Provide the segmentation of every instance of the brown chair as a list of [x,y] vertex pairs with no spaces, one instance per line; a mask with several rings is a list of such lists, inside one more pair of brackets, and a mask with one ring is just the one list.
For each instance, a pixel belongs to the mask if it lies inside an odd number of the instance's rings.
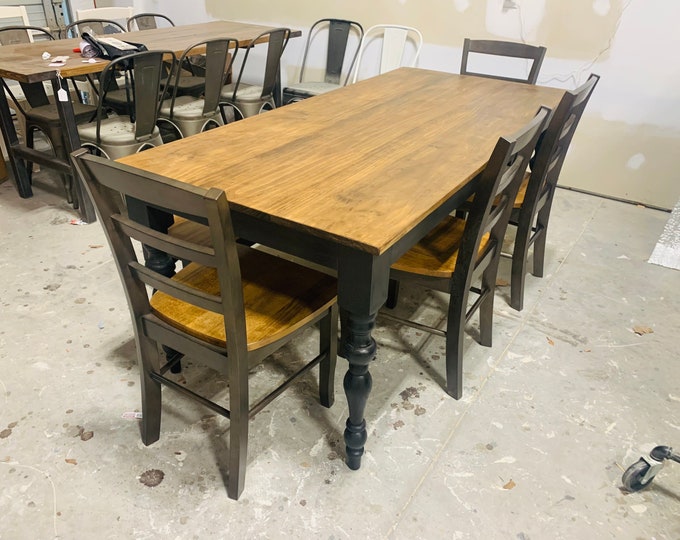
[[[381,311],[381,316],[446,338],[446,368],[447,392],[457,400],[462,396],[463,348],[465,326],[475,312],[479,309],[481,345],[491,346],[494,293],[499,258],[513,202],[537,141],[544,128],[550,111],[542,106],[534,118],[522,129],[510,137],[499,139],[484,170],[478,179],[473,201],[466,219],[450,215],[392,265],[390,276],[393,285],[408,280],[424,287],[450,293],[446,331],[433,328]],[[469,292],[476,294],[472,306],[468,309]]]
[[[334,402],[334,375],[337,347],[336,280],[331,277],[235,243],[228,199],[223,191],[215,188],[206,190],[91,155],[80,149],[73,153],[73,162],[93,200],[113,253],[126,294],[134,327],[139,360],[142,392],[142,440],[147,446],[159,439],[161,418],[161,386],[165,385],[230,419],[227,491],[229,498],[237,499],[243,490],[246,470],[249,419],[264,408],[296,379],[318,364],[320,401],[327,408]],[[283,382],[257,401],[249,396],[249,371],[309,327],[319,324],[319,355],[305,363],[303,359],[285,362]],[[183,215],[187,220],[208,224],[211,242],[209,246],[175,238],[129,219],[120,193],[150,207],[161,207],[169,212]],[[165,362],[160,349],[163,344],[229,380],[229,409],[179,382],[168,373],[172,363]],[[131,240],[162,250],[174,257],[194,261],[170,278],[144,267]],[[275,365],[280,368],[284,361],[280,356]],[[149,298],[150,289],[157,291]]]
[[562,166],[574,133],[591,95],[599,80],[599,75],[592,74],[586,82],[574,91],[567,91],[557,107],[543,136],[539,142],[531,167],[531,172],[526,174],[516,198],[513,211],[510,218],[510,224],[517,227],[512,255],[511,286],[510,306],[519,311],[523,309],[525,278],[527,273],[529,248],[533,245],[533,276],[543,277],[547,232],[552,202]]
[[[56,105],[50,100],[42,82],[32,83],[19,83],[20,93],[16,92],[16,85],[9,85],[3,80],[4,88],[12,100],[16,109],[24,119],[24,135],[26,147],[34,148],[34,139],[36,130],[42,132],[52,147],[54,155],[68,162],[61,121]],[[31,42],[35,39],[48,41],[55,39],[49,32],[42,28],[33,26],[7,26],[0,29],[0,45],[4,46]],[[91,121],[96,116],[96,107],[75,100],[73,104],[74,116],[77,123],[83,123]],[[79,206],[71,175],[62,174],[62,180],[68,201],[76,208]],[[30,182],[32,176],[32,163],[28,162],[26,166]],[[79,95],[75,83],[72,79],[74,94]]]
[[[547,49],[542,46],[534,46],[522,43],[493,40],[473,40],[465,37],[460,71],[461,75],[472,75],[530,84],[535,84]],[[473,71],[468,68],[470,53],[474,54],[531,60],[531,66],[526,77],[517,77],[483,71]]]

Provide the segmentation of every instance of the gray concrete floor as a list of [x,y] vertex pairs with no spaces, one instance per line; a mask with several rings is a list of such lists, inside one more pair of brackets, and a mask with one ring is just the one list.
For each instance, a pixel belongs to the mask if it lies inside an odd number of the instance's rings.
[[[565,538],[680,539],[680,463],[666,466],[646,491],[627,495],[620,490],[622,471],[657,444],[680,446],[680,367],[677,350],[680,272],[646,263],[669,214],[562,190],[557,193],[550,230],[546,277],[527,277],[526,308],[519,314],[508,307],[506,285],[497,290],[493,348],[485,348],[473,341],[474,323],[465,342],[465,397],[457,402],[443,393],[443,339],[381,321],[375,333],[380,349],[371,369],[375,381],[366,412],[369,436],[361,470],[352,472],[344,465],[342,436],[347,409],[341,386],[346,364],[341,358],[336,378],[337,400],[330,410],[319,406],[313,373],[256,416],[251,425],[246,489],[238,503],[227,498],[223,483],[226,421],[167,391],[160,442],[144,447],[133,413],[141,407],[132,327],[121,287],[100,225],[71,225],[76,214],[64,201],[59,182],[44,173],[37,175],[33,199],[21,200],[9,181],[0,185],[1,306],[0,345],[0,539],[159,538],[483,538],[541,539]],[[444,297],[406,288],[398,310],[431,321],[442,320]],[[256,389],[276,376],[277,364],[255,372]],[[294,357],[314,346],[312,333],[287,352]],[[191,362],[181,377],[200,379]],[[218,392],[215,380],[204,376],[203,386]],[[155,473],[163,479],[154,488],[145,485]],[[652,333],[635,334],[633,327],[648,327]],[[498,278],[508,278],[506,262]]]

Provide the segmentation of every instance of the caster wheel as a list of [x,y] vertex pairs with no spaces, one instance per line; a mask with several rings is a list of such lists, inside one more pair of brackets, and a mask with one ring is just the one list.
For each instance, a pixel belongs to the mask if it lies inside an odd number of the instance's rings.
[[645,483],[641,482],[650,468],[650,466],[644,459],[639,459],[636,463],[632,464],[623,474],[622,479],[623,486],[630,492],[636,492],[648,487],[651,483],[653,477]]

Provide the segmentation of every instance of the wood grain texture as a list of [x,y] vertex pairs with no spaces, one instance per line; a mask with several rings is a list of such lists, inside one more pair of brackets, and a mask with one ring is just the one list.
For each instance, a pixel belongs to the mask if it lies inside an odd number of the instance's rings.
[[[63,77],[71,77],[102,71],[107,62],[99,61],[93,64],[85,63],[79,53],[73,52],[74,48],[79,47],[80,39],[77,38],[0,47],[0,77],[26,82],[35,82],[54,78],[56,68],[49,66],[50,61],[42,60],[41,54],[46,51],[53,57],[60,56],[69,56],[67,63],[58,69]],[[214,21],[212,22],[132,32],[112,36],[127,41],[144,44],[150,50],[169,50],[178,55],[191,45],[199,41],[221,37],[231,37],[237,39],[241,47],[251,43],[254,38],[271,27],[228,21]],[[301,31],[292,31],[291,38],[301,35]]]
[[[336,282],[334,278],[316,271],[246,247],[239,246],[239,256],[241,269],[248,347],[249,351],[255,350],[274,342],[306,325],[336,301]],[[169,324],[214,345],[226,348],[226,337],[224,317],[220,314],[203,309],[158,291],[151,298],[150,303],[156,315]],[[182,283],[213,295],[220,295],[216,269],[191,263],[172,278]]]
[[379,256],[482,170],[499,136],[514,133],[533,117],[541,104],[553,108],[563,95],[563,90],[411,68],[401,69],[176,142],[120,159],[124,163],[202,187],[214,186],[224,189],[234,209]]

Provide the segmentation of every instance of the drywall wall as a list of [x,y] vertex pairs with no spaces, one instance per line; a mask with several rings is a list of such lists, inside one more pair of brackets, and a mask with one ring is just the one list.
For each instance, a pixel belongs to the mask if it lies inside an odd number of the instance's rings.
[[[680,174],[671,162],[680,147],[680,64],[670,58],[680,47],[677,24],[680,19],[680,3],[672,0],[442,0],[294,0],[283,2],[264,0],[207,0],[190,4],[177,0],[134,0],[137,11],[158,11],[168,14],[179,24],[215,19],[230,19],[289,26],[305,30],[318,18],[331,16],[357,20],[367,27],[377,23],[391,22],[416,26],[422,31],[426,44],[421,54],[420,67],[458,73],[463,37],[506,39],[544,45],[549,48],[538,83],[573,89],[593,72],[602,76],[575,137],[560,180],[560,184],[665,208],[672,208],[680,197]],[[285,54],[283,73],[284,80],[296,77],[301,59],[303,39],[292,40]]]

